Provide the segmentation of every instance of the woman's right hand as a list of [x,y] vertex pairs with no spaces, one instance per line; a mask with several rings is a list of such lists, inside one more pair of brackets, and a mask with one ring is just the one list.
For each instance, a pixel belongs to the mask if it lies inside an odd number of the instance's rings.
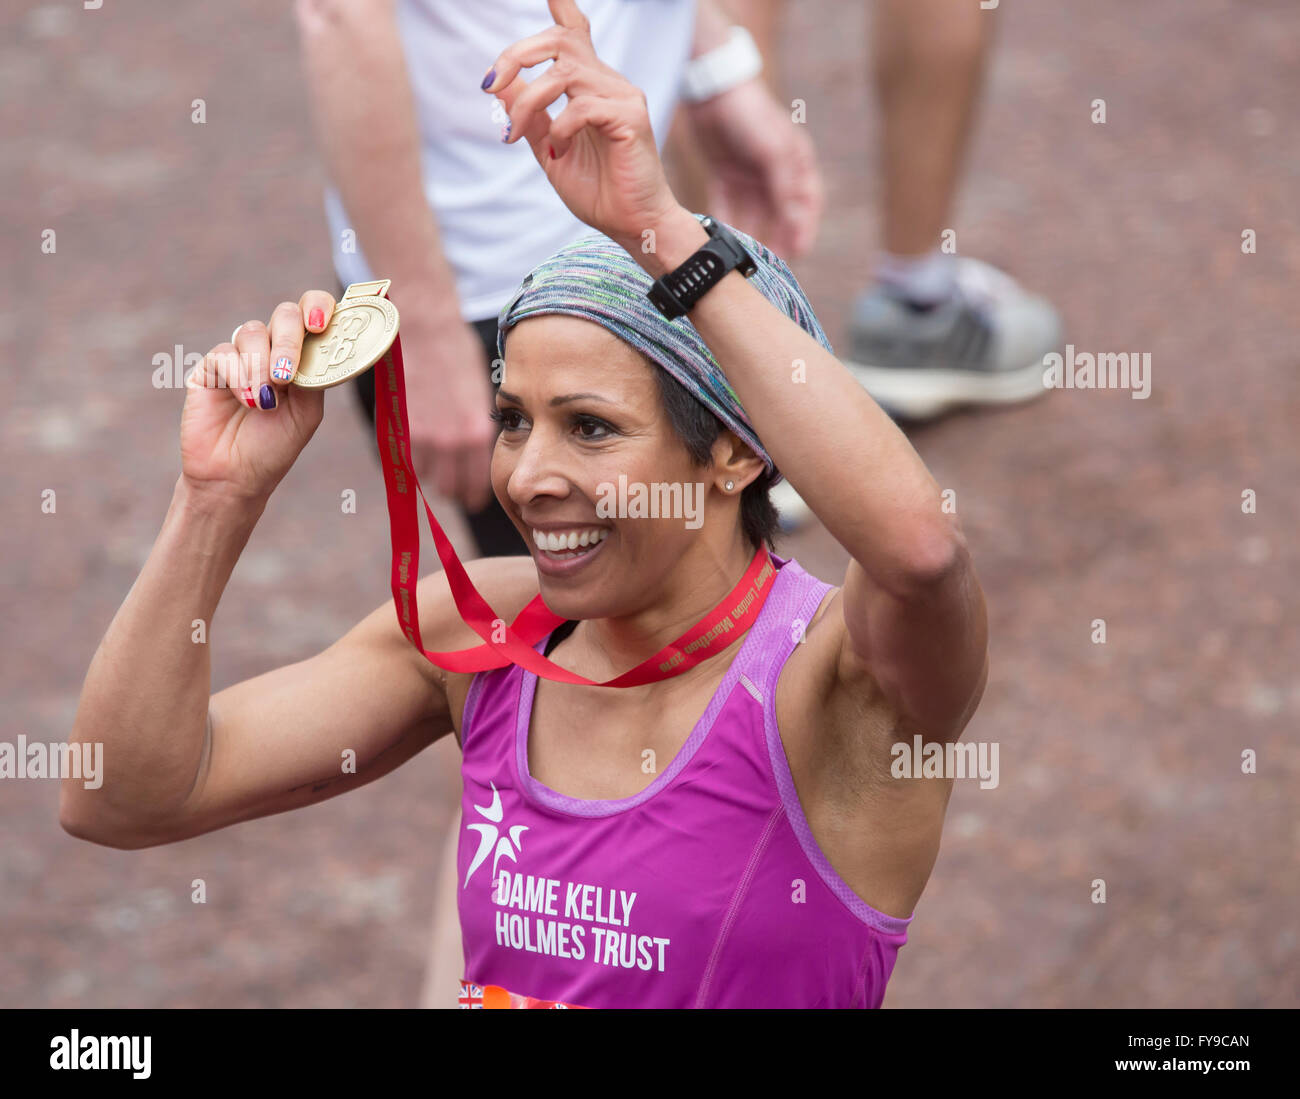
[[[265,502],[320,424],[323,415],[324,391],[290,385],[299,365],[305,332],[321,332],[331,319],[336,300],[328,292],[315,290],[306,292],[297,303],[283,302],[274,310],[269,325],[249,320],[238,329],[235,342],[216,345],[189,377],[180,433],[182,476],[191,489],[208,496],[247,502]],[[274,396],[274,406],[264,409],[261,397]]]

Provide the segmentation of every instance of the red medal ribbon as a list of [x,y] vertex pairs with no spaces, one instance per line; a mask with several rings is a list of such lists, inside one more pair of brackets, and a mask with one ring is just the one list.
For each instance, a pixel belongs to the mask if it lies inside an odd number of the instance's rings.
[[[507,627],[474,586],[423,494],[411,464],[403,364],[399,336],[375,367],[376,438],[385,481],[392,547],[391,585],[398,619],[405,635],[432,664],[457,673],[471,673],[517,664],[541,677],[561,682],[597,686],[631,687],[679,675],[725,647],[751,625],[771,589],[776,567],[765,547],[760,547],[738,585],[700,622],[637,667],[601,684],[562,668],[535,650],[535,644],[565,621],[545,606],[540,592]],[[419,526],[415,498],[417,493],[424,507],[440,559],[446,571],[452,595],[460,616],[486,643],[470,649],[432,653],[424,648],[419,628],[416,592],[419,557]]]

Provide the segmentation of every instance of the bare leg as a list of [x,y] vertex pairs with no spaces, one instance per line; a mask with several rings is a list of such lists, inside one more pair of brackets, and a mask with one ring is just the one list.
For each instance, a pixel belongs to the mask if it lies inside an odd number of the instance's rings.
[[425,1008],[456,1008],[463,963],[461,935],[458,912],[457,849],[461,821],[460,804],[459,750],[453,738],[447,737],[433,747],[438,773],[447,777],[438,793],[448,811],[446,827],[441,846],[442,854],[437,871],[429,949],[425,979],[420,996],[420,1007]]
[[886,251],[901,256],[923,255],[939,246],[941,230],[951,227],[951,212],[961,163],[967,146],[992,35],[993,10],[982,10],[974,0],[877,0],[871,45],[876,91],[883,117],[883,149],[884,198],[882,236]]
[[883,178],[882,251],[876,259],[875,286],[857,298],[849,328],[849,363],[859,381],[878,402],[896,415],[922,421],[964,404],[1013,404],[1043,396],[1043,356],[1060,345],[1060,317],[1048,302],[1028,293],[1006,274],[945,245],[943,230],[953,228],[954,197],[971,132],[993,33],[993,10],[984,10],[973,0],[877,0],[871,46],[876,95],[882,114],[881,166]]
[[[883,115],[881,156],[884,187],[881,236],[886,251],[901,256],[923,255],[937,247],[942,229],[951,227],[951,214],[959,174],[973,124],[986,61],[992,42],[994,10],[982,10],[975,0],[876,0],[869,46],[878,103]],[[782,58],[777,44],[787,0],[721,0],[721,6],[749,30],[764,58],[764,76],[777,98],[783,98]],[[690,183],[702,183],[702,170],[696,166]]]

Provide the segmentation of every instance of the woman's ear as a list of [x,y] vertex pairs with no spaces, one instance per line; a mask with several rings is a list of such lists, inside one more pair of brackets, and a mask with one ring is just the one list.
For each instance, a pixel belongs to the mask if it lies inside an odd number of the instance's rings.
[[717,489],[729,495],[739,495],[745,487],[760,476],[766,470],[766,464],[750,447],[729,429],[723,428],[712,447],[713,461],[709,471]]

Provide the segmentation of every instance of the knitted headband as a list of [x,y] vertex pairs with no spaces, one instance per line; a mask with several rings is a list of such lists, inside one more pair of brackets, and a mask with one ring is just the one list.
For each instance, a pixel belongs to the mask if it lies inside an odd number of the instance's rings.
[[[600,324],[670,373],[687,390],[761,457],[776,480],[780,476],[717,362],[687,316],[667,321],[645,296],[654,281],[617,242],[594,231],[566,244],[527,275],[513,298],[502,309],[498,319],[498,355],[504,360],[505,333],[522,319],[543,314],[569,314]],[[779,257],[747,234],[729,226],[758,268],[749,280],[771,302],[830,352],[831,346],[795,277]]]

